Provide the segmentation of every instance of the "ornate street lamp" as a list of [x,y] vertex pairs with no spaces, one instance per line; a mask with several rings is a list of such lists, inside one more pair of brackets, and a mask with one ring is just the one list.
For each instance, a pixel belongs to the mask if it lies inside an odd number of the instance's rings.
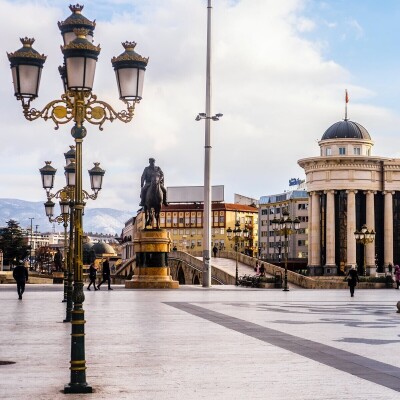
[[280,220],[275,218],[271,221],[272,229],[278,232],[278,234],[283,235],[285,240],[284,243],[284,254],[285,258],[284,259],[285,265],[284,282],[284,286],[283,291],[289,291],[288,284],[287,274],[288,268],[287,269],[288,253],[288,236],[295,233],[299,230],[300,226],[300,220],[296,217],[293,221],[290,217],[289,213],[287,209],[282,211],[282,216]]
[[249,232],[246,228],[243,230],[241,230],[239,220],[237,220],[235,224],[235,227],[233,231],[230,227],[228,227],[227,232],[227,236],[229,240],[234,240],[235,246],[236,257],[235,276],[235,285],[237,286],[239,285],[238,268],[238,261],[239,245],[240,241],[244,241],[248,238]]
[[366,245],[374,242],[375,238],[375,233],[373,229],[369,230],[365,224],[364,224],[361,229],[360,231],[355,230],[354,235],[357,243],[362,244],[364,248],[363,249],[363,275],[366,276]]
[[[59,99],[51,101],[41,110],[30,108],[30,104],[38,95],[41,72],[46,58],[31,47],[35,39],[21,38],[23,47],[15,52],[8,54],[12,72],[15,96],[22,104],[24,116],[29,122],[40,118],[53,121],[56,130],[62,124],[73,122],[71,134],[75,140],[76,153],[75,158],[75,176],[73,212],[74,230],[74,278],[71,347],[71,379],[64,389],[64,393],[91,393],[93,388],[86,383],[85,338],[85,322],[83,306],[84,299],[83,286],[83,235],[82,221],[85,193],[82,188],[82,142],[87,133],[84,122],[97,125],[101,131],[105,122],[117,119],[125,123],[130,122],[133,118],[135,106],[141,100],[144,74],[148,61],[134,52],[132,46],[125,46],[125,53],[111,61],[116,72],[120,97],[126,105],[126,110],[117,113],[107,102],[98,100],[96,95],[92,93],[96,64],[101,48],[92,44],[95,23],[82,16],[83,5],[70,6],[73,15],[58,24],[65,44],[61,47],[64,59],[60,72],[64,87],[64,92]],[[95,190],[99,190],[100,175],[94,175]],[[51,190],[50,183],[46,182],[46,190]],[[88,197],[95,198],[96,194]]]

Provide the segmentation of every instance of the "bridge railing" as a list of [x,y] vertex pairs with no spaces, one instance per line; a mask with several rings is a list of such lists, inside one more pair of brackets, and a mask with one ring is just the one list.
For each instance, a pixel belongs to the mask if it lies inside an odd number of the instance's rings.
[[[199,255],[191,253],[191,254],[181,251],[171,251],[168,258],[172,260],[177,259],[175,260],[180,260],[198,271],[201,276],[203,267],[203,261],[196,258],[201,256],[200,252],[195,252],[200,254]],[[220,269],[216,266],[211,266],[211,277],[216,283],[223,284],[229,284],[227,285],[235,284],[235,277],[224,271]]]

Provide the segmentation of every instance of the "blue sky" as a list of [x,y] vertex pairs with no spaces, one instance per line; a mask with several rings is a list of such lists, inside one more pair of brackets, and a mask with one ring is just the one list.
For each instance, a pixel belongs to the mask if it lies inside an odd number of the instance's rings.
[[[213,0],[213,113],[221,112],[225,117],[212,125],[212,184],[225,186],[225,201],[232,201],[235,193],[257,198],[266,195],[280,193],[287,189],[289,178],[303,178],[303,173],[296,160],[319,155],[318,141],[328,127],[344,117],[344,90],[349,89],[349,118],[365,126],[375,143],[373,155],[400,158],[400,93],[398,44],[400,35],[400,1],[346,0]],[[104,187],[95,203],[87,206],[136,210],[139,202],[140,176],[150,157],[154,157],[165,173],[166,186],[202,185],[204,174],[204,122],[195,122],[195,116],[205,108],[206,0],[92,0],[84,2],[83,15],[97,22],[94,42],[102,47],[96,72],[94,92],[118,110],[124,108],[118,97],[110,59],[123,51],[121,41],[135,40],[139,54],[150,58],[144,85],[143,100],[136,108],[134,121],[126,125],[117,121],[104,125],[104,133],[89,125],[84,144],[84,169],[90,169],[97,160],[105,170]],[[63,184],[63,155],[72,143],[68,126],[55,131],[51,123],[42,121],[29,122],[24,119],[20,105],[13,96],[9,64],[5,54],[20,48],[19,37],[36,37],[34,48],[48,56],[43,72],[39,97],[31,106],[41,109],[50,101],[60,96],[61,86],[57,68],[62,62],[60,50],[61,39],[56,22],[69,17],[68,1],[0,0],[0,25],[5,39],[0,44],[0,54],[4,55],[0,67],[0,127],[4,139],[0,151],[0,181],[2,197],[40,201],[45,199],[38,170],[49,159],[58,170],[56,184],[58,188]]]
[[[358,85],[367,87],[375,93],[373,100],[375,104],[394,108],[398,108],[400,104],[400,82],[399,78],[400,64],[400,59],[398,50],[400,33],[400,2],[396,0],[386,0],[382,1],[370,0],[341,0],[321,1],[311,0],[306,3],[304,11],[305,16],[315,21],[315,29],[311,32],[305,33],[303,37],[321,43],[322,55],[327,59],[332,59],[350,71],[352,83]],[[363,102],[368,99],[358,99]]]

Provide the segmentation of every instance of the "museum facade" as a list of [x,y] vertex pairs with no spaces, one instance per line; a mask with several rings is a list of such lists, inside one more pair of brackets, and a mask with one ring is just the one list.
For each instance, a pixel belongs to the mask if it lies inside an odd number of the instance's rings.
[[[373,142],[367,130],[358,123],[345,119],[334,124],[326,130],[319,142],[320,156],[298,160],[298,164],[304,169],[306,177],[306,186],[309,194],[308,235],[309,250],[308,267],[310,275],[335,275],[346,271],[352,266],[357,266],[368,274],[374,273],[377,266],[382,272],[395,263],[400,263],[400,159],[377,157],[372,155]],[[356,241],[355,230],[360,231],[364,224],[369,232],[375,232],[373,243],[360,243]]]

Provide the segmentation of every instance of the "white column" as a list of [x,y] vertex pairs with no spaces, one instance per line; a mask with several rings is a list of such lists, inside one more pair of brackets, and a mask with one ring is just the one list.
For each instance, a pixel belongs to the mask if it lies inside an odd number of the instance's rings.
[[314,267],[320,266],[320,252],[321,247],[320,238],[320,196],[318,192],[313,192],[312,207],[311,235],[312,241],[311,240],[312,256],[311,265]]
[[386,268],[389,264],[393,264],[393,193],[395,192],[389,191],[383,191],[384,199],[384,264]]
[[311,228],[312,224],[312,206],[313,192],[309,192],[308,214],[308,225],[307,223],[308,231],[308,265],[312,265],[312,245],[311,247],[312,239],[312,232]]
[[358,192],[355,190],[346,190],[347,196],[347,260],[346,265],[347,267],[356,266],[356,242],[354,233],[356,229],[356,221],[355,198],[355,194]]
[[329,190],[325,192],[327,197],[326,212],[326,266],[336,266],[335,259],[335,207],[334,198],[335,190]]
[[[369,231],[375,230],[375,224],[374,201],[374,194],[377,192],[371,191],[365,192],[366,198],[366,225]],[[375,242],[366,244],[366,264],[367,268],[375,267]]]

